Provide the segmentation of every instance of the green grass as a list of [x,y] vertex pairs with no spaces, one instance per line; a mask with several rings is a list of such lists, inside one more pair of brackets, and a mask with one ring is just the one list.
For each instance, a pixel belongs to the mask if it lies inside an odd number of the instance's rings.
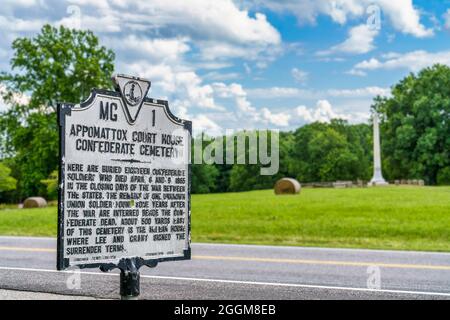
[[[392,187],[355,189],[303,189],[300,195],[292,196],[275,196],[272,190],[257,191],[241,193],[198,195],[192,196],[192,240],[198,242],[210,242],[334,247],[445,251],[450,251],[450,187]],[[56,208],[27,210],[13,209],[0,210],[0,234],[17,235],[56,236]]]
[[347,189],[302,189],[300,196],[275,196],[271,190],[240,193],[195,196],[192,201],[193,237],[194,241],[239,243],[314,246],[418,250],[450,251],[450,187],[397,187],[393,186],[381,188]]
[[26,236],[49,236],[56,237],[57,229],[57,207],[46,207],[48,208],[26,209],[4,209],[0,211],[0,234],[3,235]]

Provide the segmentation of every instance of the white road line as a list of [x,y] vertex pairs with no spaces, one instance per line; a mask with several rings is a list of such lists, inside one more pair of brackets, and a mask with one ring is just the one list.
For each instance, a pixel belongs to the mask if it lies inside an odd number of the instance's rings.
[[221,246],[249,248],[257,249],[258,248],[277,249],[294,250],[317,251],[339,251],[356,252],[371,253],[369,252],[377,253],[408,254],[441,255],[449,255],[450,257],[450,252],[439,252],[425,251],[393,250],[373,249],[351,248],[338,248],[316,247],[288,246],[259,245],[251,244],[238,244],[216,243],[192,243],[192,245],[211,246]]
[[[191,259],[196,260],[227,261],[252,262],[262,263],[260,262],[272,263],[296,264],[307,265],[319,265],[336,266],[359,267],[368,267],[374,265],[385,268],[416,269],[441,270],[450,271],[450,265],[437,265],[415,264],[395,263],[391,263],[376,261],[355,261],[312,259],[292,259],[280,258],[258,257],[234,256],[219,256],[197,255],[193,255]],[[0,251],[25,252],[37,252],[56,253],[56,249],[49,248],[29,247],[18,247],[0,246]]]
[[49,241],[49,240],[57,242],[55,241],[58,239],[51,237],[42,237],[24,236],[0,236],[0,239],[13,240],[21,240],[19,239],[28,240],[44,240]]
[[[271,249],[287,250],[322,251],[338,252],[340,251],[347,252],[380,253],[403,254],[433,255],[439,255],[450,256],[450,252],[441,252],[419,251],[397,250],[368,249],[348,248],[337,248],[315,247],[287,246],[260,245],[250,244],[238,244],[216,243],[192,243],[193,246],[208,246],[244,248],[249,248],[256,249],[260,248],[262,249],[266,248]],[[29,240],[50,240],[56,242],[56,238],[51,237],[11,236],[0,236],[0,240],[2,239],[11,240],[15,239],[20,240],[20,239]]]
[[[140,278],[173,280],[186,281],[209,282],[217,283],[236,284],[266,286],[299,288],[320,289],[332,290],[351,291],[374,293],[382,293],[401,294],[418,295],[435,296],[450,297],[450,293],[434,292],[411,291],[399,290],[379,289],[358,288],[334,286],[315,285],[299,284],[264,282],[244,281],[219,279],[197,278],[182,277],[162,276],[141,275]],[[46,272],[44,273],[73,273],[74,271],[69,270],[61,271],[46,269],[11,267],[0,267],[0,270],[13,271]],[[112,273],[90,272],[82,271],[82,274],[112,276],[118,276],[118,273]]]

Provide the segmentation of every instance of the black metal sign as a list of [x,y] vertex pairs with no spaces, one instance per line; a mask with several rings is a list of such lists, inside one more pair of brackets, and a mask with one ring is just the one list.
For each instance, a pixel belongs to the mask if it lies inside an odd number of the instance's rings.
[[190,259],[190,149],[192,122],[177,118],[170,112],[167,101],[146,98],[151,82],[140,78],[118,75],[113,78],[117,91],[98,90],[94,89],[87,100],[78,105],[64,103],[58,105],[58,120],[60,131],[60,161],[59,184],[57,269],[62,270],[74,265],[82,268],[99,267],[104,271],[119,267],[122,271],[138,270],[142,265],[154,267],[158,262],[174,260]]

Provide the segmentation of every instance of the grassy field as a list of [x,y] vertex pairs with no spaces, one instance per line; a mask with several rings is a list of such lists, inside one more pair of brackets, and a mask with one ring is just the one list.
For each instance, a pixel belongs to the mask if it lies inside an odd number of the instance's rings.
[[[275,196],[272,190],[222,194],[196,195],[192,196],[192,240],[198,242],[209,242],[339,247],[416,250],[450,251],[450,187],[398,187],[393,186],[381,188],[347,189],[303,189],[300,196]],[[0,210],[0,234],[13,235],[56,236],[56,206],[51,208],[26,210],[14,209]]]

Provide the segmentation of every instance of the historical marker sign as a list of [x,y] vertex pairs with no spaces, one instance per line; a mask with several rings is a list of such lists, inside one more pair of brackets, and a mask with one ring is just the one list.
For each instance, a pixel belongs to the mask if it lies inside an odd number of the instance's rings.
[[171,114],[167,101],[146,98],[151,82],[138,78],[119,75],[113,78],[117,91],[93,90],[88,100],[78,105],[60,104],[58,108],[60,131],[60,187],[58,217],[58,254],[57,269],[61,270],[71,266],[94,267],[105,265],[117,265],[122,259],[138,259],[152,263],[169,260],[190,259],[190,156],[191,122],[179,119]]

